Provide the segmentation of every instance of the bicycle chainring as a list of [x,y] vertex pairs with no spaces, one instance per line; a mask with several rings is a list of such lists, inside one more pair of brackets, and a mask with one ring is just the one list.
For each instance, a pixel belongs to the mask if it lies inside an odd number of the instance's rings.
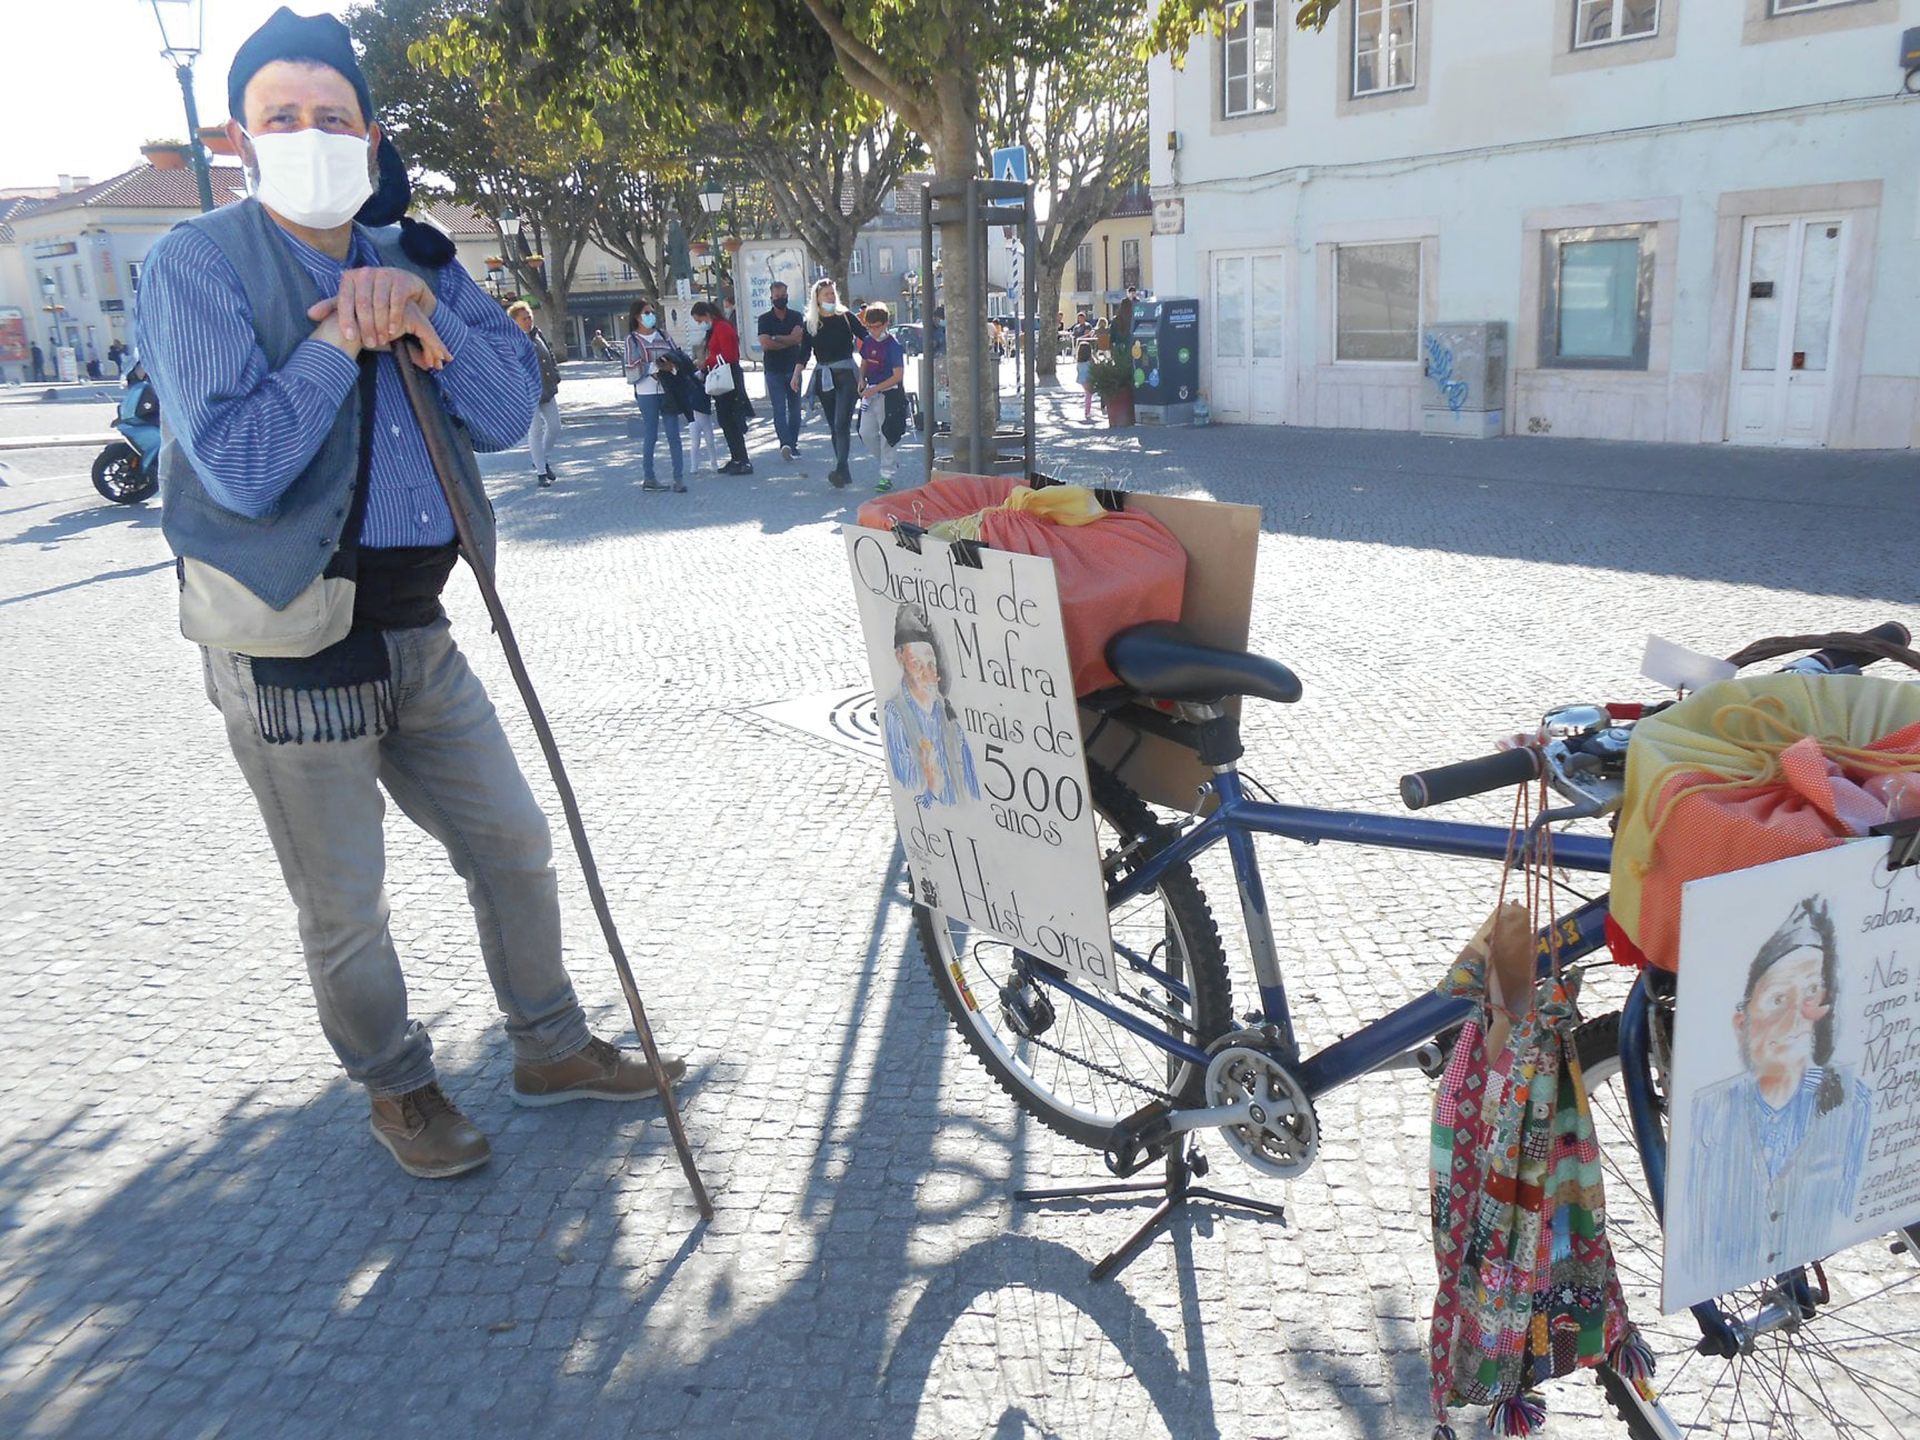
[[1241,1042],[1249,1038],[1249,1032],[1234,1032],[1214,1044],[1205,1082],[1206,1103],[1210,1106],[1236,1105],[1251,1099],[1256,1107],[1249,1121],[1220,1128],[1222,1136],[1242,1160],[1261,1173],[1279,1178],[1293,1178],[1305,1172],[1317,1157],[1319,1138],[1317,1119],[1311,1101],[1291,1072],[1265,1051]]

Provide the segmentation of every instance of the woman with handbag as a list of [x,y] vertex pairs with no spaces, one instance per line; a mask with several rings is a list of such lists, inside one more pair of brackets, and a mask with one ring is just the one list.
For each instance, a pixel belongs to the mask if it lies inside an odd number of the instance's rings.
[[[822,408],[830,422],[835,461],[827,479],[837,489],[850,483],[849,458],[854,407],[858,386],[859,364],[854,351],[859,337],[852,317],[841,310],[834,281],[822,278],[812,286],[806,314],[806,329],[810,338]],[[791,384],[797,393],[801,386],[800,374],[797,368]]]
[[715,418],[728,443],[730,462],[719,467],[718,473],[728,475],[749,475],[754,472],[745,443],[744,378],[741,369],[738,331],[717,306],[704,301],[695,303],[691,310],[695,333],[706,338],[705,391],[711,397]]
[[[669,404],[660,377],[673,374],[676,368],[671,357],[676,348],[661,324],[658,307],[651,300],[637,300],[630,308],[623,369],[632,386],[643,423],[643,489],[654,491],[670,489],[684,494],[686,490],[678,405]],[[659,429],[664,418],[671,455],[673,483],[670,487],[656,481],[654,461]]]

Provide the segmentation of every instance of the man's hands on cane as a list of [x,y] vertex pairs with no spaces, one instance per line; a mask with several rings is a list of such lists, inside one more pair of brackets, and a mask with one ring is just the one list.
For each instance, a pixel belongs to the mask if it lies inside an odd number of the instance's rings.
[[429,319],[438,303],[432,289],[421,277],[397,268],[369,267],[344,271],[338,295],[318,302],[308,310],[309,318],[319,323],[314,336],[356,358],[361,349],[388,350],[399,336],[412,335],[419,343],[417,360],[428,369],[439,369],[452,357]]

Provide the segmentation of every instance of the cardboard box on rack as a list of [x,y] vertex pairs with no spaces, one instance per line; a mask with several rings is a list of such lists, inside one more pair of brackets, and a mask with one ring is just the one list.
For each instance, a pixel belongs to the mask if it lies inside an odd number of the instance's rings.
[[[1178,538],[1189,556],[1179,624],[1204,644],[1243,651],[1248,644],[1261,512],[1260,507],[1189,498],[1127,492],[1126,507],[1159,520]],[[1195,808],[1199,788],[1212,774],[1190,749],[1155,735],[1139,733],[1114,720],[1105,725],[1088,758],[1111,770],[1148,802],[1185,813]],[[1082,734],[1091,734],[1100,717],[1081,709]],[[1234,696],[1226,703],[1237,717],[1242,702]]]

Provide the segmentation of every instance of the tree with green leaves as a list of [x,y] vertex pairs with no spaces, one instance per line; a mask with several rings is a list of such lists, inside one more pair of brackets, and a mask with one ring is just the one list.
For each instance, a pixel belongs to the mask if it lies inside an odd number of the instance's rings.
[[[982,118],[982,79],[1035,56],[1076,57],[1098,72],[1145,64],[1124,45],[1147,11],[1147,0],[942,0],[918,5],[892,0],[743,0],[728,11],[726,44],[712,43],[714,9],[704,0],[513,0],[496,5],[485,18],[450,26],[442,46],[453,61],[483,67],[523,96],[537,97],[550,121],[580,124],[601,107],[660,102],[659,97],[694,94],[742,113],[762,110],[802,119],[828,113],[828,89],[837,80],[883,107],[926,146],[936,182],[962,181],[975,173]],[[994,399],[963,364],[969,330],[984,338],[984,297],[973,294],[967,268],[950,260],[944,267],[954,421],[961,435],[995,425]],[[965,226],[944,226],[942,248],[950,258],[965,253]]]
[[[539,304],[542,325],[554,345],[564,353],[569,294],[590,238],[610,163],[602,145],[537,123],[534,109],[505,90],[489,93],[469,79],[416,61],[413,53],[422,40],[483,8],[486,0],[380,0],[350,9],[345,19],[360,49],[362,64],[381,124],[413,168],[446,177],[453,201],[472,206],[493,224],[503,261],[519,290]],[[510,214],[519,221],[518,234],[509,235],[501,217]]]
[[[1049,199],[1047,218],[1038,227],[1038,253],[1028,260],[1035,268],[1040,336],[1036,352],[1036,372],[1051,377],[1056,371],[1058,317],[1064,270],[1093,226],[1110,214],[1121,195],[1146,176],[1149,163],[1146,81],[1144,65],[1090,66],[1080,57],[1040,55],[1006,67],[995,83],[984,87],[983,164],[995,145],[1023,144],[1032,158],[1035,190]],[[1130,33],[1121,37],[1125,56],[1145,38],[1144,15]]]

